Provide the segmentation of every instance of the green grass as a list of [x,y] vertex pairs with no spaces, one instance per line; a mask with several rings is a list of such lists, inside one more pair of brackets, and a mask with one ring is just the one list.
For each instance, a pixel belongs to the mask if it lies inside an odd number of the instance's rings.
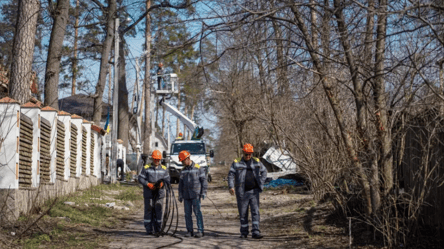
[[[65,197],[59,199],[55,205],[54,205],[49,214],[52,217],[68,217],[72,223],[81,223],[90,225],[96,227],[104,226],[107,227],[113,226],[115,222],[113,218],[120,213],[119,211],[102,206],[104,204],[117,201],[115,201],[104,199],[103,196],[106,195],[117,200],[126,201],[130,201],[143,200],[142,190],[137,186],[122,186],[119,184],[113,184],[111,185],[99,185],[83,191],[79,191]],[[67,201],[76,203],[72,206],[63,203]],[[47,207],[53,201],[49,200],[46,204]]]
[[143,200],[143,196],[142,192],[140,188],[132,187],[127,187],[127,189],[114,197],[117,199],[124,201],[130,201]]

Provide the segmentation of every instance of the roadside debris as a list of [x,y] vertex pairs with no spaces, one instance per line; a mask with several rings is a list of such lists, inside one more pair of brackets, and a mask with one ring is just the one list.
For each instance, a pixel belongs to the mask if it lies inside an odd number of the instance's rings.
[[64,202],[65,205],[69,205],[74,206],[75,204],[75,202]]
[[115,202],[111,202],[113,203],[106,203],[105,206],[111,208],[115,206]]
[[275,188],[285,186],[302,186],[304,183],[302,181],[298,181],[293,179],[277,179],[269,182],[264,185],[264,188]]

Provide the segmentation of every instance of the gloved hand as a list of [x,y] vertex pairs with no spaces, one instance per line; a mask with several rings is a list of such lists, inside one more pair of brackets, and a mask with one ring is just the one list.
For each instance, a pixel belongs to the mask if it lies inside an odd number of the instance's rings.
[[178,199],[181,204],[183,200],[183,198],[182,197],[178,197],[180,198]]
[[148,183],[147,186],[149,188],[152,190],[155,190],[155,188],[154,184],[150,183]]
[[201,195],[201,199],[204,200],[205,199],[205,195]]

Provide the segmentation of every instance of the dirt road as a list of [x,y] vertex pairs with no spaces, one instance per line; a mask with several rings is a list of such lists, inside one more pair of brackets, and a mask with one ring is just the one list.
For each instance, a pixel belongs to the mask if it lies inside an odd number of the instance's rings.
[[[342,229],[326,224],[325,219],[325,210],[321,207],[317,207],[310,195],[292,193],[292,190],[268,190],[261,194],[260,199],[261,224],[260,229],[265,238],[258,240],[252,239],[250,234],[248,239],[240,239],[238,214],[235,197],[230,195],[223,179],[226,175],[226,167],[212,168],[213,182],[209,184],[208,197],[215,203],[213,204],[208,198],[202,201],[202,209],[204,220],[205,234],[204,238],[187,238],[183,237],[186,232],[183,208],[183,204],[179,203],[179,224],[178,231],[175,237],[167,236],[156,238],[146,237],[143,222],[143,210],[141,209],[127,219],[124,227],[120,229],[115,229],[107,233],[111,241],[107,247],[112,248],[344,248],[347,244],[347,239]],[[193,213],[194,228],[196,229],[195,217]],[[177,183],[174,187],[177,195]]]

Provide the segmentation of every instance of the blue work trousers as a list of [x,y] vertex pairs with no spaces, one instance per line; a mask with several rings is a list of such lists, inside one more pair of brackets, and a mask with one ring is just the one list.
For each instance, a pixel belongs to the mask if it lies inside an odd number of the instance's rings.
[[146,229],[147,234],[157,233],[161,230],[162,220],[163,202],[163,198],[159,199],[160,198],[145,198],[144,201],[144,225]]
[[185,217],[187,231],[193,233],[193,227],[192,212],[193,210],[196,217],[197,225],[197,230],[202,233],[204,232],[203,215],[202,217],[201,207],[201,203],[200,198],[197,198],[193,199],[184,199],[184,203]]
[[243,198],[237,197],[237,202],[239,213],[241,226],[240,231],[242,235],[248,235],[249,231],[248,216],[248,210],[251,209],[252,223],[252,234],[260,234],[259,225],[260,221],[259,204],[259,189],[256,188],[252,190],[246,191],[242,197]]

